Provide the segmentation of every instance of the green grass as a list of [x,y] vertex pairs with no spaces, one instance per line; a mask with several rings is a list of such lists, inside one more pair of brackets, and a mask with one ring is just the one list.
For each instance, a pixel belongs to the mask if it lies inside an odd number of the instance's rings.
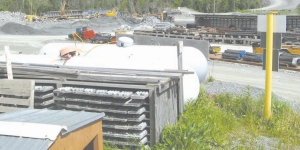
[[207,82],[214,82],[215,80],[215,78],[211,75],[209,75]]
[[[275,99],[272,100],[272,118],[267,121],[263,119],[263,98],[253,99],[247,90],[244,96],[235,97],[229,94],[224,94],[213,96],[208,96],[202,87],[200,96],[197,100],[189,103],[185,106],[185,111],[176,124],[172,126],[167,126],[163,131],[161,138],[161,142],[155,145],[153,149],[163,150],[176,149],[191,149],[189,150],[204,149],[264,149],[256,145],[255,144],[255,139],[261,136],[277,140],[272,146],[273,146],[279,149],[289,149],[300,145],[300,118],[299,114],[294,113],[287,103],[281,102]],[[232,141],[237,141],[239,144],[234,145]]]

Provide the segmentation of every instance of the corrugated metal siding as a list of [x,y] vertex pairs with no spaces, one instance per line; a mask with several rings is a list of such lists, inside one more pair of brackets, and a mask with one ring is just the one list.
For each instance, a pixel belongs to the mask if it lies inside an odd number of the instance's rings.
[[49,145],[53,142],[47,139],[37,139],[27,138],[8,136],[0,136],[0,150],[44,150],[48,149]]
[[76,112],[75,111],[59,110],[50,110],[44,109],[40,110],[36,109],[29,109],[27,110],[23,110],[10,113],[8,113],[0,114],[0,121],[7,121],[24,122],[37,123],[46,124],[57,125],[66,126],[68,130],[66,131],[61,134],[65,134],[72,131],[89,124],[98,120],[104,117],[105,113],[97,113],[80,111]]

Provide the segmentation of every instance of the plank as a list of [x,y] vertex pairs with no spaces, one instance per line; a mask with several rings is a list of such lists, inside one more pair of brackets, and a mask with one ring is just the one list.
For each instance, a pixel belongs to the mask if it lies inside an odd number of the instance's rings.
[[4,106],[0,106],[0,112],[9,112],[21,110],[27,109],[25,108],[12,107]]
[[22,99],[14,98],[0,97],[0,103],[7,104],[11,104],[20,105],[29,106],[29,100],[27,99]]

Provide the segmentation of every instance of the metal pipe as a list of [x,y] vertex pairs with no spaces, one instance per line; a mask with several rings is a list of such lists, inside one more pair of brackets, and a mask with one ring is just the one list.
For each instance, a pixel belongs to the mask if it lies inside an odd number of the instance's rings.
[[272,89],[272,61],[273,53],[273,14],[271,13],[267,15],[267,24],[266,43],[266,74],[265,87],[265,91],[264,110],[264,118],[267,120],[269,120],[271,116],[271,107]]

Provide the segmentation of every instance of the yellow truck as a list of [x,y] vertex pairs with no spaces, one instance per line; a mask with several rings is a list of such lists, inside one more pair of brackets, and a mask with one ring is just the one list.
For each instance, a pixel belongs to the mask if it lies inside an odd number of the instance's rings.
[[[287,54],[296,55],[300,55],[300,46],[296,45],[282,45],[282,47],[280,51],[281,54],[284,54],[282,53]],[[253,52],[254,53],[259,54],[263,54],[263,48],[260,47],[260,43],[258,42],[256,42],[252,44]]]

